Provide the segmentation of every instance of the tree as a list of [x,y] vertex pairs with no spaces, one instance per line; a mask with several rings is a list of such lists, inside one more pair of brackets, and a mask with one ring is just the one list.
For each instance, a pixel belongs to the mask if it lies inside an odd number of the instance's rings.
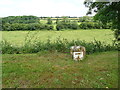
[[57,17],[56,22],[57,25],[59,23],[59,19]]
[[84,17],[80,17],[79,20],[81,22],[87,22],[92,21],[92,17],[86,16],[82,16]]
[[0,18],[0,31],[2,31],[2,18]]
[[95,20],[99,20],[103,23],[105,24],[109,22],[112,22],[112,29],[114,30],[114,34],[117,41],[120,40],[120,34],[119,36],[120,30],[120,8],[119,10],[120,5],[120,1],[118,2],[113,2],[113,0],[108,0],[105,2],[105,0],[104,1],[104,2],[100,2],[100,0],[96,0],[96,2],[93,2],[93,0],[85,0],[84,4],[86,4],[84,5],[90,9],[88,10],[87,14],[92,14],[93,11],[97,13],[94,17]]
[[65,23],[66,23],[70,22],[68,18],[69,17],[63,16],[62,18],[62,22]]
[[47,24],[52,24],[52,21],[51,17],[48,17],[47,20]]

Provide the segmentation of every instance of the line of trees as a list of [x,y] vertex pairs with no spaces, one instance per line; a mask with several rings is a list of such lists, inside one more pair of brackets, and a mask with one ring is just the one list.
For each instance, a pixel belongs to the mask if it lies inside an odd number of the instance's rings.
[[49,30],[53,30],[53,26],[51,25],[40,23],[40,21],[39,17],[33,16],[10,16],[8,17],[2,18],[2,30],[7,31],[23,30],[43,30],[44,29]]
[[[93,18],[88,16],[85,16],[78,19],[80,20],[77,22],[76,20],[72,21],[71,21],[66,17],[64,17],[62,21],[56,20],[57,23],[56,28],[57,30],[66,29],[110,29],[111,27],[111,23],[109,23],[103,24],[102,22],[98,21],[94,21],[94,19]],[[81,23],[79,25],[78,22],[79,22]]]
[[6,17],[2,18],[2,24],[9,23],[9,24],[20,23],[28,24],[31,23],[39,23],[39,18],[35,16],[8,16],[10,17]]
[[[53,30],[55,25],[56,30],[59,30],[57,31],[64,29],[70,29],[74,30],[79,29],[107,29],[111,28],[111,23],[109,23],[103,24],[102,22],[98,21],[93,21],[95,20],[91,17],[85,16],[78,19],[80,20],[71,20],[67,17],[62,17],[62,20],[56,19],[56,21],[57,22],[53,23],[51,17],[48,17],[47,19],[47,23],[41,23],[39,17],[33,16],[11,16],[3,18],[2,19],[2,30],[4,31],[8,31],[23,30]],[[79,23],[81,24],[78,24]]]
[[3,25],[2,24],[2,29],[5,31],[9,31],[22,30],[53,30],[53,26],[51,25],[43,24],[37,23],[23,24],[16,23],[12,24],[7,23]]

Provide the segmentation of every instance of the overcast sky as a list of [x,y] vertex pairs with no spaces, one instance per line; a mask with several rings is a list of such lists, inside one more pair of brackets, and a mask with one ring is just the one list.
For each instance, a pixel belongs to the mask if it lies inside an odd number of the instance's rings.
[[89,8],[86,8],[84,4],[83,5],[84,0],[0,0],[0,17],[12,16],[25,15],[29,15],[40,16],[38,17],[43,16],[50,16],[48,17],[53,16],[53,17],[56,16],[75,16],[79,17],[81,16],[85,16],[88,9]]

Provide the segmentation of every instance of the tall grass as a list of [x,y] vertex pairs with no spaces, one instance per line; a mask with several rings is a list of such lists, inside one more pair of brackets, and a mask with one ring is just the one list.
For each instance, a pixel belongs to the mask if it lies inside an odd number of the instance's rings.
[[80,45],[85,46],[86,50],[87,55],[88,54],[91,54],[96,52],[100,52],[109,51],[116,50],[118,49],[117,45],[113,44],[114,45],[108,44],[107,44],[104,42],[98,41],[94,39],[94,41],[93,42],[89,42],[77,40],[68,41],[67,39],[62,38],[62,40],[59,36],[53,43],[51,39],[48,39],[46,42],[38,41],[37,38],[33,40],[31,39],[33,38],[28,38],[28,34],[27,37],[25,40],[25,44],[22,46],[16,46],[11,44],[5,40],[3,40],[0,44],[0,45],[2,48],[2,53],[5,54],[12,54],[17,53],[15,54],[26,53],[35,53],[43,51],[52,51],[50,52],[54,51],[66,53],[69,53],[70,47],[74,45]]

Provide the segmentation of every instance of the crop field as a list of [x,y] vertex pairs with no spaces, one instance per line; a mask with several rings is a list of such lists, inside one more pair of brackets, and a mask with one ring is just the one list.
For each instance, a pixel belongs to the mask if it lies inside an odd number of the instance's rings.
[[2,31],[2,38],[3,40],[7,40],[9,42],[14,45],[23,45],[25,41],[25,38],[30,38],[34,40],[35,39],[37,39],[39,41],[47,42],[45,41],[49,39],[52,41],[56,40],[58,38],[64,39],[62,38],[69,40],[69,41],[78,39],[79,40],[84,40],[88,42],[90,42],[94,40],[95,39],[106,43],[111,44],[113,39],[114,39],[113,32],[111,30],[107,29],[106,30],[104,29],[99,30],[98,28],[98,30],[94,29],[89,30],[85,30],[79,29],[81,30],[72,30],[56,31],[45,31],[47,30],[41,31]]
[[[75,21],[79,24],[81,23],[77,21],[79,21],[79,19],[77,18],[71,18],[73,19],[69,18],[67,19],[71,21]],[[47,19],[40,19],[40,23],[45,23],[43,24],[47,23]],[[57,24],[56,23],[57,18],[53,18],[51,19],[53,24]],[[62,21],[63,18],[60,18],[57,20]]]

